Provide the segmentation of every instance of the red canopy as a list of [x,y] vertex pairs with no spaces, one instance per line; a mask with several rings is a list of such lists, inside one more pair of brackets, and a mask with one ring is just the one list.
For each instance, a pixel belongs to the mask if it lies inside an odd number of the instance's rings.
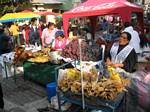
[[65,35],[67,38],[68,24],[69,18],[79,17],[86,16],[97,16],[102,15],[115,14],[120,15],[123,21],[124,22],[128,22],[126,21],[130,22],[131,18],[131,13],[135,12],[139,15],[137,16],[141,19],[137,19],[141,21],[138,22],[140,23],[142,27],[143,25],[143,9],[141,7],[131,3],[125,0],[89,0],[85,2],[76,7],[71,10],[64,13],[63,16],[63,23]]

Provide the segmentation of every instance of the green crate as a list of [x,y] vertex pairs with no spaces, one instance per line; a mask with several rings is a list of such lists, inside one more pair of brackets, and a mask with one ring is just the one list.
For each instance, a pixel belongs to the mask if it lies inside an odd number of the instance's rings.
[[45,86],[47,84],[51,82],[55,82],[55,68],[59,66],[60,66],[60,65],[49,62],[43,63],[38,63],[28,62],[24,62],[23,66],[24,68],[24,75],[25,79],[29,79],[40,84]]

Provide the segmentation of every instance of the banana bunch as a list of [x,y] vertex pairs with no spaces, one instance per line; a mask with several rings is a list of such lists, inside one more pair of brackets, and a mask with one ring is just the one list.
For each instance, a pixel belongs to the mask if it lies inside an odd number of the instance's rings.
[[68,79],[71,78],[75,80],[79,80],[80,78],[80,71],[76,70],[78,69],[71,68],[69,70],[68,68],[66,74]]
[[107,67],[109,68],[107,68],[110,74],[110,79],[112,80],[116,80],[121,83],[121,79],[120,74],[115,71],[115,68],[114,68],[110,66]]

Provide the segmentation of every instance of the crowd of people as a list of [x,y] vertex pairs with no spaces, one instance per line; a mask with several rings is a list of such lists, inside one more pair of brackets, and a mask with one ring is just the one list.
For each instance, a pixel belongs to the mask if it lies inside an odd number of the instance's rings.
[[[55,24],[51,22],[45,23],[42,21],[37,22],[37,20],[36,18],[32,18],[29,24],[25,24],[20,26],[15,22],[11,23],[11,25],[9,24],[5,25],[1,25],[1,29],[5,30],[4,31],[3,34],[9,38],[11,42],[10,44],[12,47],[12,49],[14,49],[18,46],[25,45],[36,45],[34,44],[41,45],[43,47],[48,47],[49,45],[53,46],[52,45],[55,39],[55,33],[58,31],[62,31],[61,34],[62,37],[64,37],[64,34],[60,26],[60,22],[59,22]],[[58,32],[57,35],[58,37]]]

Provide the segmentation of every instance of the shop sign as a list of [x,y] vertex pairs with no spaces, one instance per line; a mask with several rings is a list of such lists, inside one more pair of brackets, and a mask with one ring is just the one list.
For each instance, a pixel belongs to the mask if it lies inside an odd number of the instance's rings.
[[114,2],[110,3],[104,3],[99,5],[93,6],[80,6],[76,8],[75,8],[70,12],[79,12],[79,11],[83,12],[87,11],[91,11],[94,10],[92,11],[96,10],[107,9],[111,8],[115,6],[117,2]]

